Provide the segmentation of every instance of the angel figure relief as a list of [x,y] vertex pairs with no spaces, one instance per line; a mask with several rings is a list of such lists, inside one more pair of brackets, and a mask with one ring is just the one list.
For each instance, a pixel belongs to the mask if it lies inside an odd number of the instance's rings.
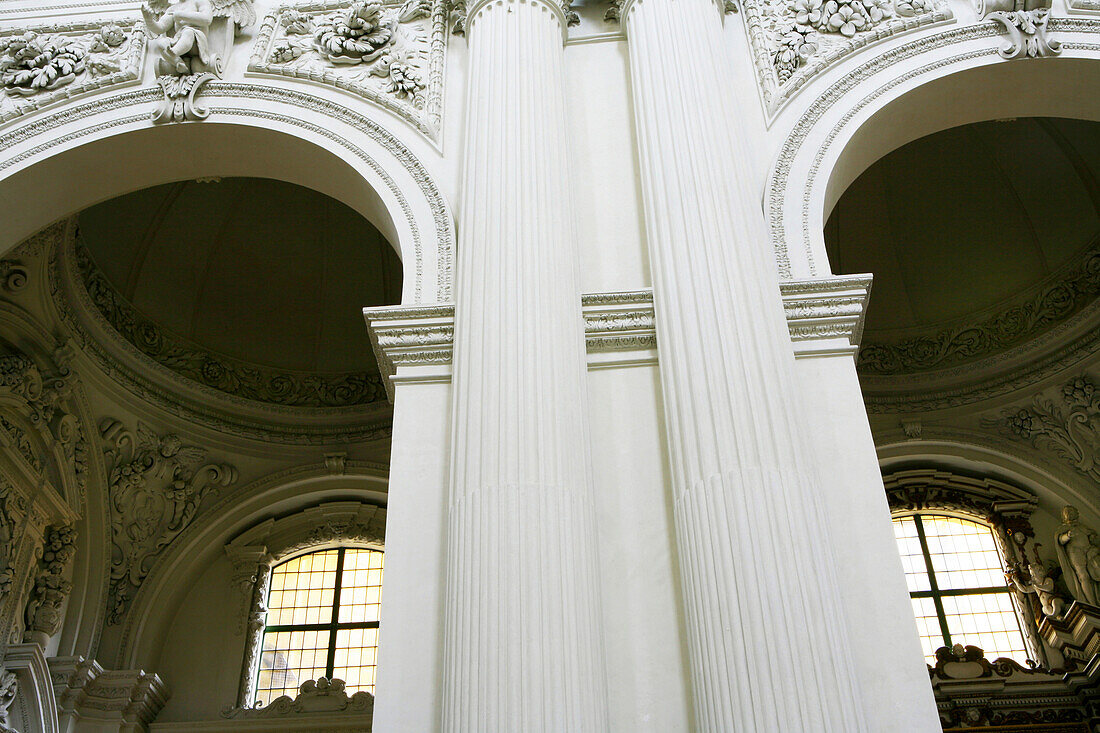
[[251,0],[154,0],[142,6],[146,32],[154,55],[157,80],[166,96],[153,115],[153,122],[200,120],[209,115],[209,110],[196,105],[195,96],[207,81],[220,77],[235,37],[241,29],[256,22]]
[[136,435],[117,421],[108,418],[101,426],[101,434],[107,444],[104,451],[109,473],[112,544],[111,579],[109,590],[108,623],[119,623],[133,592],[141,585],[162,550],[190,525],[206,496],[219,488],[231,485],[236,479],[236,469],[226,464],[205,463],[206,449],[184,444],[177,434],[160,436],[139,422]]

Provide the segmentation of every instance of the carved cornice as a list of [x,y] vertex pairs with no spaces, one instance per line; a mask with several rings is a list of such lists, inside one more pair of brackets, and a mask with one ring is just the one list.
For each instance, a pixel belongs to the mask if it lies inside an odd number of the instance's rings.
[[[387,383],[406,381],[449,381],[454,337],[454,307],[451,303],[429,306],[371,307],[364,310],[376,356]],[[784,280],[780,286],[790,334],[797,356],[807,356],[856,352],[872,278],[868,274],[807,280]],[[656,363],[657,340],[652,291],[644,290],[583,294],[581,300],[589,367]],[[404,367],[414,367],[403,375],[397,371]]]
[[325,42],[334,32],[337,47],[340,41],[341,16],[358,8],[373,8],[373,4],[336,0],[280,7],[262,19],[248,67],[248,73],[286,76],[331,85],[371,101],[408,120],[421,132],[437,143],[441,130],[447,15],[445,0],[408,0],[403,3],[380,3],[380,25],[392,32],[364,53],[349,57],[328,51]]
[[268,519],[237,535],[226,547],[235,551],[248,547],[264,548],[269,567],[298,552],[309,549],[318,549],[346,543],[368,544],[380,548],[384,546],[386,513],[385,507],[354,501],[339,501],[324,503],[284,517]]
[[168,688],[158,675],[140,670],[105,671],[96,661],[79,656],[49,658],[49,668],[60,717],[72,719],[90,718],[121,723],[126,730],[144,729],[158,714],[168,698]]
[[962,511],[1004,528],[1022,532],[1029,537],[1033,535],[1028,519],[1038,505],[1037,496],[1025,490],[990,478],[979,479],[934,469],[916,469],[893,472],[882,477],[891,512],[935,510]]

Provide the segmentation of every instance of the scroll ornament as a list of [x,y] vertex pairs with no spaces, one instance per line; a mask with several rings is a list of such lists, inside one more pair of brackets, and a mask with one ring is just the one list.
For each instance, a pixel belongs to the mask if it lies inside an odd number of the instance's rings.
[[220,77],[235,37],[240,29],[256,22],[251,0],[157,0],[142,6],[145,27],[156,62],[157,81],[165,96],[151,117],[155,123],[205,119],[210,113],[209,109],[198,106],[196,96],[207,82]]
[[237,477],[236,468],[226,464],[204,463],[207,452],[202,448],[184,444],[179,436],[170,433],[160,436],[139,422],[136,435],[118,421],[108,418],[101,424],[101,433],[107,445],[104,450],[108,470],[112,539],[111,577],[108,593],[108,624],[120,623],[132,596],[148,575],[161,551],[192,523],[204,498],[209,494],[234,483]]
[[992,20],[1000,24],[1009,36],[1009,41],[999,49],[1000,55],[1007,59],[1043,57],[1061,54],[1061,43],[1047,36],[1047,24],[1051,7],[1051,0],[977,0],[977,10],[980,18]]

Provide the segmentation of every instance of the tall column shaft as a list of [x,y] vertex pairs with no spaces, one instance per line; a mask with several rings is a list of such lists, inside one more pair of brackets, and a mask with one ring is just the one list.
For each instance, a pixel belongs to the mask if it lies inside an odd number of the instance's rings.
[[607,711],[586,411],[584,336],[579,297],[565,107],[562,9],[549,0],[490,0],[470,4],[467,26],[469,77],[455,318],[453,445],[448,533],[448,581],[444,671],[443,731],[606,731]]
[[628,41],[647,233],[653,277],[661,375],[673,471],[674,513],[687,622],[694,711],[699,731],[852,732],[865,730],[862,705],[844,658],[848,643],[829,542],[843,541],[819,523],[819,497],[798,423],[792,349],[757,192],[749,184],[748,156],[738,128],[739,111],[727,76],[732,73],[720,13],[713,0],[628,0],[622,12]]

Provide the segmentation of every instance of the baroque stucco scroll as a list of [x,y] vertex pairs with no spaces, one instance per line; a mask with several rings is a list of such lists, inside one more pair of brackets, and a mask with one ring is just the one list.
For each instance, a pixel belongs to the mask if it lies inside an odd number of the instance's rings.
[[108,475],[112,551],[107,624],[120,623],[134,593],[144,580],[160,552],[190,525],[207,495],[236,482],[237,470],[231,465],[204,462],[208,451],[197,446],[187,445],[175,434],[159,435],[138,422],[136,434],[115,419],[107,418],[100,424]]

